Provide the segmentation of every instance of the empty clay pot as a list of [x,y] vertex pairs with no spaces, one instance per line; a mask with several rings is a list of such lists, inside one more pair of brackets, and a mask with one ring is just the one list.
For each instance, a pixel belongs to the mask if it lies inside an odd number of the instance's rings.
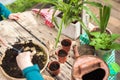
[[84,55],[80,57],[78,57],[74,63],[72,71],[72,80],[108,80],[109,72],[109,70],[107,64],[101,59],[95,56],[91,55]]
[[63,39],[61,42],[62,48],[67,52],[70,50],[72,42],[70,39]]
[[48,68],[51,74],[51,75],[56,76],[60,73],[60,63],[57,61],[53,61],[48,64]]
[[68,53],[63,49],[60,49],[57,53],[59,62],[62,63],[66,62]]

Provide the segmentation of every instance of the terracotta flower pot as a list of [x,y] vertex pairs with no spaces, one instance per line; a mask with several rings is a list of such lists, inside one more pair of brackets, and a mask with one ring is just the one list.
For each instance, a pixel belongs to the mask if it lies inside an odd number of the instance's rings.
[[70,39],[63,39],[61,42],[62,48],[67,52],[70,50],[72,42]]
[[48,68],[51,74],[51,75],[56,76],[60,73],[60,63],[57,61],[53,61],[48,64]]
[[60,49],[57,53],[59,62],[62,63],[66,62],[68,53],[63,49]]
[[109,70],[107,64],[101,59],[95,56],[91,55],[84,55],[80,57],[76,59],[76,60],[73,65],[72,74],[72,80],[107,80],[109,75]]

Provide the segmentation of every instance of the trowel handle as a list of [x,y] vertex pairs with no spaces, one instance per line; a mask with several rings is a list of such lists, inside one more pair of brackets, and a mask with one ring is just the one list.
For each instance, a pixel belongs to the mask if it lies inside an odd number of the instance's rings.
[[19,49],[13,47],[12,45],[8,44],[4,45],[9,48],[13,49],[19,53],[21,52],[21,50],[17,50]]

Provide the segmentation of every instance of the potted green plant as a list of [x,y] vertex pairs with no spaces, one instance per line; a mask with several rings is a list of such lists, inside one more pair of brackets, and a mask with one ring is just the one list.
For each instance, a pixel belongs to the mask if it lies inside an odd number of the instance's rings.
[[90,35],[88,35],[90,40],[93,38],[94,38],[91,34],[92,31],[92,33],[96,32],[94,33],[99,32],[102,34],[102,33],[106,33],[111,34],[111,31],[108,30],[107,27],[109,21],[111,10],[111,6],[109,5],[101,5],[103,6],[99,7],[99,18],[98,22],[97,20],[98,24],[97,23],[98,27],[96,27],[90,32]]
[[[91,31],[89,32],[87,32],[87,34],[84,34],[80,36],[81,45],[82,44],[88,44],[92,41],[90,40],[94,38],[94,37],[91,33],[92,31],[92,33],[96,32],[100,32],[102,35],[102,33],[106,33],[111,34],[111,32],[108,28],[107,30],[107,26],[110,16],[111,10],[111,6],[109,5],[101,5],[99,8],[99,18],[95,20],[97,20],[97,23],[98,27],[95,27],[94,26],[94,25],[91,26],[94,27]],[[88,34],[89,33],[89,35]]]
[[93,47],[97,50],[98,56],[102,58],[106,61],[111,54],[110,54],[112,50],[119,50],[120,49],[119,45],[120,46],[120,44],[119,44],[116,42],[114,41],[120,37],[120,35],[118,34],[109,34],[111,33],[106,31],[108,23],[110,16],[111,10],[111,6],[109,5],[105,5],[102,7],[100,7],[100,12],[99,10],[100,14],[100,21],[99,19],[100,24],[97,26],[99,26],[99,30],[97,31],[91,32],[90,35],[91,33],[90,42],[89,44],[92,46],[95,46]]
[[[65,2],[62,0],[40,0],[40,2],[53,4],[54,6],[55,11],[54,11],[52,20],[54,21],[55,25],[59,28],[57,38],[56,37],[56,42],[55,46],[56,48],[58,41],[59,43],[59,40],[63,26],[64,24],[65,28],[67,24],[68,26],[71,22],[75,22],[78,21],[82,26],[82,27],[89,36],[89,32],[87,28],[82,21],[81,16],[80,18],[80,14],[81,14],[83,9],[87,11],[86,12],[94,19],[94,22],[95,20],[97,24],[99,24],[97,19],[93,13],[92,13],[88,7],[83,5],[84,4],[89,4],[94,6],[101,7],[101,4],[96,2],[91,2],[87,0],[88,1],[83,2],[83,0],[68,0]],[[60,24],[57,24],[56,20],[54,16],[54,15],[57,10],[60,10],[58,11],[62,12],[62,18],[60,22]]]
[[120,35],[118,34],[108,34],[104,32],[104,33],[97,32],[93,32],[92,34],[91,32],[92,36],[93,36],[95,37],[91,39],[90,44],[92,46],[94,46],[97,51],[98,55],[98,56],[102,58],[106,61],[107,59],[111,54],[110,54],[112,50],[120,50],[120,44],[119,44],[116,42],[114,41],[120,37]]

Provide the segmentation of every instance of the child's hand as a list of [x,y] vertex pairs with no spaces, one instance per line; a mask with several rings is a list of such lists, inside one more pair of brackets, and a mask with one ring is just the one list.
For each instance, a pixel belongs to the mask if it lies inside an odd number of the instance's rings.
[[11,13],[8,18],[12,20],[18,20],[19,18],[19,14],[21,13]]
[[33,66],[33,63],[32,65],[30,54],[31,56],[31,52],[25,52],[21,53],[18,53],[20,54],[16,57],[17,63],[20,69],[22,70],[28,67]]

